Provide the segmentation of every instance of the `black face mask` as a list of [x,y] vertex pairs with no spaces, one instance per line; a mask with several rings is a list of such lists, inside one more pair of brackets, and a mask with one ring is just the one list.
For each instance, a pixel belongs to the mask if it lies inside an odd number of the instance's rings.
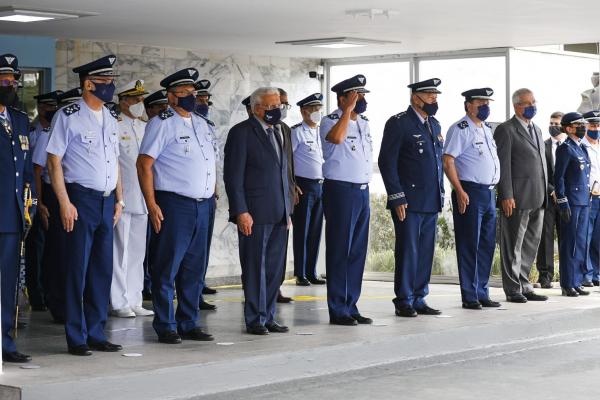
[[586,132],[586,127],[584,126],[577,126],[576,129],[575,135],[580,139],[581,139],[585,136]]
[[553,137],[554,137],[558,136],[561,132],[561,128],[558,126],[550,126],[549,129],[549,134]]
[[7,86],[3,87],[0,87],[0,104],[4,105],[5,106],[12,106],[16,103],[17,97],[17,95],[15,89],[11,86],[5,87]]
[[437,113],[438,109],[438,105],[437,100],[435,103],[429,104],[425,102],[418,96],[421,101],[423,101],[423,105],[419,107],[429,116],[433,116]]

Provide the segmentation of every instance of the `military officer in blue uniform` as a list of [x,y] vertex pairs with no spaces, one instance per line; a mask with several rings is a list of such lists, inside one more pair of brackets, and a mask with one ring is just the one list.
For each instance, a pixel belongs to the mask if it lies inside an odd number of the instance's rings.
[[450,127],[446,136],[443,156],[444,170],[453,188],[452,195],[452,206],[459,277],[463,308],[477,310],[487,307],[499,307],[500,303],[490,300],[488,286],[495,248],[496,224],[496,201],[495,188],[500,176],[500,166],[491,127],[486,121],[490,114],[489,103],[492,99],[493,91],[490,87],[463,91],[466,115]]
[[555,188],[560,217],[561,240],[559,242],[559,261],[561,290],[564,296],[574,297],[590,294],[581,288],[584,275],[587,269],[587,239],[589,219],[590,195],[590,185],[589,181],[590,169],[590,160],[586,149],[581,142],[586,133],[586,121],[580,113],[571,112],[564,115],[561,121],[562,129],[569,136],[557,149],[554,176]]
[[[194,68],[186,68],[164,78],[160,83],[167,91],[170,107],[149,121],[141,146],[137,166],[140,183],[148,209],[150,221],[153,227],[150,242],[149,262],[151,269],[153,305],[155,314],[153,324],[160,342],[170,344],[181,343],[182,339],[200,341],[214,340],[211,335],[202,331],[198,324],[198,304],[201,288],[201,282],[206,264],[210,201],[214,193],[215,181],[215,155],[209,127],[206,120],[194,113],[196,92],[194,85],[198,78],[198,71]],[[173,303],[176,287],[178,306],[175,312]]]
[[321,113],[323,94],[315,93],[297,102],[303,121],[291,127],[291,137],[296,184],[299,188],[299,203],[295,206],[292,219],[293,223],[294,274],[296,278],[296,284],[300,286],[318,285],[325,284],[325,280],[318,279],[316,269],[323,222],[322,190],[323,180],[323,149],[319,132],[319,125],[322,117]]
[[168,100],[166,94],[166,90],[162,89],[155,92],[144,98],[144,104],[146,113],[149,120],[160,113],[168,108]]
[[443,142],[440,124],[434,117],[438,107],[437,98],[440,79],[435,78],[407,85],[411,90],[410,105],[407,110],[392,117],[386,122],[379,158],[379,166],[388,196],[387,206],[391,212],[396,237],[395,252],[395,297],[394,302],[396,315],[404,317],[415,317],[419,314],[437,315],[441,312],[428,306],[425,299],[429,291],[428,286],[432,268],[438,214],[442,208],[444,200],[442,157]]
[[[64,324],[64,283],[63,254],[65,243],[64,239],[65,233],[60,217],[60,210],[59,205],[51,185],[47,167],[47,154],[46,150],[50,135],[50,127],[43,129],[38,136],[32,159],[34,167],[34,173],[37,191],[37,215],[41,219],[43,228],[46,232],[45,236],[41,269],[41,278],[44,291],[44,303],[50,312],[55,322]],[[62,108],[81,99],[82,92],[80,88],[74,88],[57,96],[58,107]]]
[[11,332],[15,328],[16,288],[19,270],[19,246],[24,230],[24,190],[27,183],[32,184],[31,168],[31,157],[29,149],[29,122],[26,114],[9,106],[14,103],[20,75],[17,56],[10,54],[2,54],[0,58],[0,184],[2,188],[0,195],[0,293],[2,344],[2,358],[4,362],[24,363],[31,360],[30,356],[17,351]]
[[[39,204],[39,199],[41,191],[41,174],[37,174],[34,166],[34,178],[36,190],[38,197],[38,207],[31,228],[27,237],[25,253],[26,255],[26,267],[25,267],[27,291],[30,305],[33,311],[45,311],[44,292],[42,281],[42,267],[43,255],[47,226],[47,209],[42,210]],[[38,139],[42,136],[48,137],[48,133],[50,129],[50,124],[57,109],[58,101],[58,96],[64,92],[58,90],[34,96],[37,104],[38,120],[34,127],[32,126],[30,132],[30,154],[34,155],[37,145]],[[44,154],[47,140],[42,143]]]
[[54,118],[47,147],[48,158],[47,162],[53,188],[59,203],[61,222],[66,233],[63,239],[70,245],[64,253],[65,312],[65,328],[69,353],[78,356],[90,356],[92,351],[114,352],[121,350],[121,346],[108,341],[104,331],[108,310],[112,271],[113,226],[118,220],[124,205],[121,189],[118,162],[119,151],[117,118],[104,104],[112,100],[115,89],[113,80],[117,75],[113,69],[117,56],[109,55],[73,69],[79,75],[82,91],[82,99],[60,109]]
[[369,189],[373,166],[373,147],[368,120],[363,114],[368,106],[364,95],[369,92],[365,87],[367,78],[363,75],[357,75],[335,84],[330,90],[336,93],[338,109],[321,119],[320,132],[324,158],[323,171],[324,180],[323,189],[323,204],[326,223],[326,267],[329,315],[331,324],[351,326],[359,324],[371,324],[372,320],[361,315],[356,305],[360,296],[367,250],[370,214]]
[[600,180],[600,111],[595,110],[584,114],[583,116],[589,124],[587,131],[586,136],[582,141],[585,146],[591,161],[589,182],[590,184],[592,201],[590,205],[590,215],[588,231],[588,245],[587,268],[583,286],[586,286],[586,282],[590,285],[598,286],[600,282]]

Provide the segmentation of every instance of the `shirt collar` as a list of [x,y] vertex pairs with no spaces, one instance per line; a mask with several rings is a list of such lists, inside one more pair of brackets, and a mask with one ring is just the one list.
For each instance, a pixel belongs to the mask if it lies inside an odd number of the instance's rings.
[[416,115],[422,124],[426,123],[425,122],[425,120],[413,105],[411,103],[411,107]]
[[532,124],[531,120],[529,123],[529,124],[524,120],[519,117],[519,116],[515,114],[516,119],[517,119],[526,130],[528,130],[529,126],[533,125]]

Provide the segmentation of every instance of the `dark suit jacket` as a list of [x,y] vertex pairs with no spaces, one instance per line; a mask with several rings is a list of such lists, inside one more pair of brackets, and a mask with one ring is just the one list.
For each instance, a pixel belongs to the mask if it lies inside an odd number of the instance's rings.
[[291,206],[289,193],[288,168],[287,157],[283,157],[279,160],[273,147],[260,123],[254,118],[250,118],[230,128],[224,151],[224,183],[229,202],[230,221],[235,222],[238,215],[246,212],[250,213],[255,224],[275,224],[281,222],[284,217],[291,214]]
[[547,171],[548,178],[547,185],[547,192],[550,199],[551,193],[555,191],[554,182],[553,175],[554,177],[554,163],[552,149],[552,140],[553,139],[549,138],[544,141],[545,147],[545,156]]
[[293,152],[291,138],[291,128],[284,122],[279,122],[283,139],[283,146],[287,157],[288,169],[288,177],[290,204],[294,204],[296,182],[295,181],[295,174],[293,156]]
[[499,125],[494,133],[501,169],[500,180],[497,187],[499,201],[507,199],[514,198],[517,209],[535,209],[545,206],[547,202],[547,195],[548,175],[546,167],[545,149],[540,127],[533,125],[537,136],[537,144],[514,115],[511,119]]

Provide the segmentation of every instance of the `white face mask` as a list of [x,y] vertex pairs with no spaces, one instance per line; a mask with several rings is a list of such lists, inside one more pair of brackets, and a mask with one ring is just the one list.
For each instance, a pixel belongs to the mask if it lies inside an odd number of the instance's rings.
[[313,111],[309,116],[310,120],[316,124],[318,124],[321,122],[322,116],[320,111]]
[[280,120],[282,120],[286,118],[287,116],[287,110],[288,112],[287,108],[282,108],[281,111],[281,116]]
[[142,101],[141,101],[137,103],[129,106],[129,111],[135,118],[139,118],[142,117],[145,110],[144,105]]

